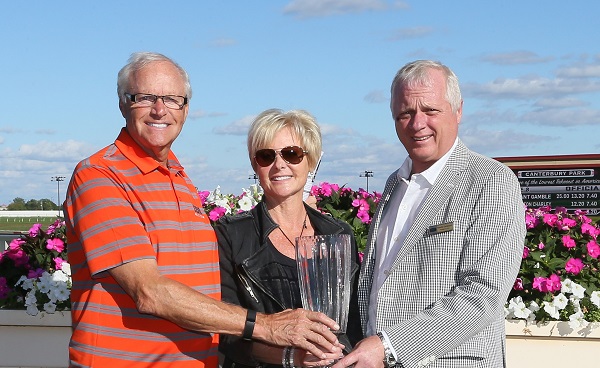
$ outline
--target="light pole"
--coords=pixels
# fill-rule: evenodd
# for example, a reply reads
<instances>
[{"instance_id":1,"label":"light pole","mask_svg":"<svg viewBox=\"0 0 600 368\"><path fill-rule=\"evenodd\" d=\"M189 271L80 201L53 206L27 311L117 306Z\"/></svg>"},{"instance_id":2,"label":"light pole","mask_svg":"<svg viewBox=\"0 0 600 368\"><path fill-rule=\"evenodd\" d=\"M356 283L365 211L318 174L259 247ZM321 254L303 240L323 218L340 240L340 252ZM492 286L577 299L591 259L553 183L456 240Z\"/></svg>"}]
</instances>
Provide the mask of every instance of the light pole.
<instances>
[{"instance_id":1,"label":"light pole","mask_svg":"<svg viewBox=\"0 0 600 368\"><path fill-rule=\"evenodd\" d=\"M56 181L57 183L57 200L58 212L58 216L60 216L60 207L61 209L60 200L60 182L63 181L64 181L65 177L63 176L53 176L55 177L51 177L51 181Z\"/></svg>"},{"instance_id":2,"label":"light pole","mask_svg":"<svg viewBox=\"0 0 600 368\"><path fill-rule=\"evenodd\" d=\"M369 177L373 177L373 172L371 171L364 171L364 173L362 173L358 176L361 177L365 177L366 179L366 191L369 192Z\"/></svg>"},{"instance_id":3,"label":"light pole","mask_svg":"<svg viewBox=\"0 0 600 368\"><path fill-rule=\"evenodd\" d=\"M256 174L252 174L254 175L249 175L248 179L254 179L254 183L257 184L257 182L258 178Z\"/></svg>"}]
</instances>

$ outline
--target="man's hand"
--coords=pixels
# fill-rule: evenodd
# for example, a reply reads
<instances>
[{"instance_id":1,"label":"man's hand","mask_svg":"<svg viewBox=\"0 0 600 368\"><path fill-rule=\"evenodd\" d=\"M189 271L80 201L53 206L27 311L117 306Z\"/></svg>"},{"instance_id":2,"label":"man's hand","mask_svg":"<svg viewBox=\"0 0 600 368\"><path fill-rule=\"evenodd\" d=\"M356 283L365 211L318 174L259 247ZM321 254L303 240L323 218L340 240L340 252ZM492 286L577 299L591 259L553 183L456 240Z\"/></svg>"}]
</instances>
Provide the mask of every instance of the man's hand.
<instances>
[{"instance_id":1,"label":"man's hand","mask_svg":"<svg viewBox=\"0 0 600 368\"><path fill-rule=\"evenodd\" d=\"M384 352L384 348L380 339L374 335L360 341L349 354L332 366L332 368L344 368L352 366L355 368L383 368Z\"/></svg>"},{"instance_id":2,"label":"man's hand","mask_svg":"<svg viewBox=\"0 0 600 368\"><path fill-rule=\"evenodd\" d=\"M255 338L279 346L293 346L306 350L318 358L323 359L330 359L331 355L340 356L344 346L340 344L336 336L333 332L339 329L339 325L334 321L323 314L302 309L289 309L278 313L267 315L263 314L259 314L256 321Z\"/></svg>"}]
</instances>

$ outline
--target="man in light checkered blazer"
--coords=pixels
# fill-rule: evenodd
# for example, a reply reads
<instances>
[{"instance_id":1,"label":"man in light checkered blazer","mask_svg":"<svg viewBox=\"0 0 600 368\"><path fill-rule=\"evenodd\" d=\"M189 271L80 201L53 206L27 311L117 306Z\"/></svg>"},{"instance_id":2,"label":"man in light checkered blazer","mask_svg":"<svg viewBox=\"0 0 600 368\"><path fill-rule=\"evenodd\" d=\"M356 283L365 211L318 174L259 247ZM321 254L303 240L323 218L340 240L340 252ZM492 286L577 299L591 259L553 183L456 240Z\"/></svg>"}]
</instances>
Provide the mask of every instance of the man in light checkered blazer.
<instances>
[{"instance_id":1,"label":"man in light checkered blazer","mask_svg":"<svg viewBox=\"0 0 600 368\"><path fill-rule=\"evenodd\" d=\"M353 363L355 368L372 367L505 367L504 305L515 280L520 265L526 231L519 183L512 171L499 162L470 151L457 136L462 113L462 100L457 76L441 63L421 60L407 64L395 76L391 90L391 109L397 133L409 156L400 168L390 176L372 222L360 276L359 293L362 326L366 336L351 353L337 363L334 368L348 367Z\"/></svg>"}]
</instances>

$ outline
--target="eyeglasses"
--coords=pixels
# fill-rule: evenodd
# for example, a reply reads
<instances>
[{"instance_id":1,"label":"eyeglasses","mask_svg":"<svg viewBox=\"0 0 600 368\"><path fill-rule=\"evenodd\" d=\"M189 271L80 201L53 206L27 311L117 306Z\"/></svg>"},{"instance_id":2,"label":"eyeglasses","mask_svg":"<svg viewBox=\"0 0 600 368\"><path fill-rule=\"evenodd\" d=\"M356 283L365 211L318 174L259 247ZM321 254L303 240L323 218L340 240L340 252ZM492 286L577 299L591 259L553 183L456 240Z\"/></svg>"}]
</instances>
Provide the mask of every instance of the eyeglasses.
<instances>
[{"instance_id":1,"label":"eyeglasses","mask_svg":"<svg viewBox=\"0 0 600 368\"><path fill-rule=\"evenodd\" d=\"M266 167L272 164L275 160L278 153L286 163L291 164L298 164L302 162L303 158L308 152L302 148L298 146L287 146L279 150L269 149L261 149L256 152L254 158L257 164L262 167Z\"/></svg>"},{"instance_id":2,"label":"eyeglasses","mask_svg":"<svg viewBox=\"0 0 600 368\"><path fill-rule=\"evenodd\" d=\"M172 109L176 109L181 110L188 102L188 98L183 96L171 95L160 96L151 94L140 93L134 94L125 93L125 96L133 103L137 104L141 106L151 106L160 98L163 102L166 107Z\"/></svg>"}]
</instances>

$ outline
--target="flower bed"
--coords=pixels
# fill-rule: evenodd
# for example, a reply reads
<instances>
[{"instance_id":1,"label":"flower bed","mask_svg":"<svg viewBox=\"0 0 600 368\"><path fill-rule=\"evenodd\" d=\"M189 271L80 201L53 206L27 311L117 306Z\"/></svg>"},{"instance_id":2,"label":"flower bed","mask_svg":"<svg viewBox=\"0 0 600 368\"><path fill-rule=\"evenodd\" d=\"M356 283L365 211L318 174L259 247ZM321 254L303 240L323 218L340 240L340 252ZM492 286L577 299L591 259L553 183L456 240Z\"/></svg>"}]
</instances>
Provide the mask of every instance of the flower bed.
<instances>
[{"instance_id":1,"label":"flower bed","mask_svg":"<svg viewBox=\"0 0 600 368\"><path fill-rule=\"evenodd\" d=\"M527 236L520 271L510 295L506 310L507 318L542 322L555 320L560 321L568 321L573 329L586 328L589 322L600 322L600 279L598 274L600 250L597 240L600 230L597 225L580 210L571 215L563 208L542 207L535 209L527 209L526 214Z\"/></svg>"},{"instance_id":2,"label":"flower bed","mask_svg":"<svg viewBox=\"0 0 600 368\"><path fill-rule=\"evenodd\" d=\"M570 214L563 208L527 209L525 221L528 229L520 272L505 308L506 319L521 319L529 322L566 321L574 331L586 328L590 322L600 322L600 278L598 274L600 250L597 240L600 233L599 225L580 211ZM27 309L27 313L35 315L41 311L52 313L56 310L69 309L70 267L66 260L66 240L64 234L64 222L58 220L44 231L38 223L27 234L11 242L9 248L0 255L0 309ZM381 197L381 193L356 190L335 184L323 183L312 187L311 193L316 199L317 209L348 222L353 229L359 249L363 251L367 240L369 225ZM250 210L261 200L263 193L259 186L253 185L248 189L243 189L241 195L223 194L218 186L214 191L199 191L205 212L213 222L225 215Z\"/></svg>"}]
</instances>

